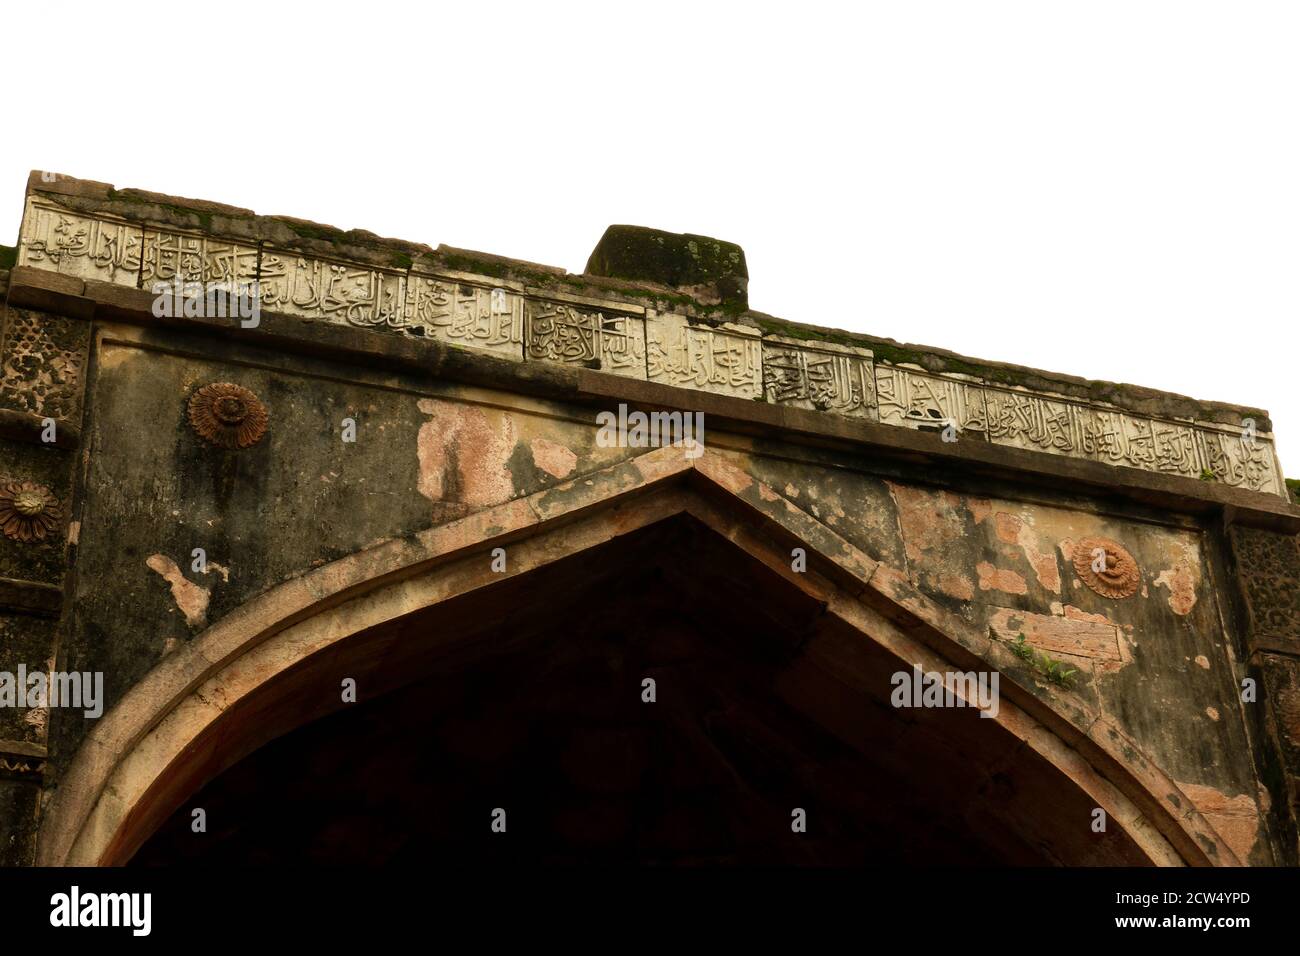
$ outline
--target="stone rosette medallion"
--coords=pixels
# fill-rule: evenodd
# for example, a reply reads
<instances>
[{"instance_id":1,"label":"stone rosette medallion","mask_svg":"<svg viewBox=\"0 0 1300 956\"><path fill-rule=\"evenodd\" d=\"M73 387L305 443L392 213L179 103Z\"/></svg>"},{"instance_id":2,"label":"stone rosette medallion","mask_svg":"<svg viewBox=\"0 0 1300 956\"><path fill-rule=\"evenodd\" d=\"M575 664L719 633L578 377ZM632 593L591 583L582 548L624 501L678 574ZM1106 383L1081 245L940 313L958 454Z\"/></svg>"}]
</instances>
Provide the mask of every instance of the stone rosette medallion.
<instances>
[{"instance_id":1,"label":"stone rosette medallion","mask_svg":"<svg viewBox=\"0 0 1300 956\"><path fill-rule=\"evenodd\" d=\"M24 543L43 540L54 532L60 521L62 511L59 501L52 491L43 485L26 481L2 481L0 485L0 529L7 537Z\"/></svg>"},{"instance_id":2,"label":"stone rosette medallion","mask_svg":"<svg viewBox=\"0 0 1300 956\"><path fill-rule=\"evenodd\" d=\"M211 383L196 390L189 399L188 408L189 421L195 432L206 441L218 447L233 450L246 448L258 443L267 431L269 415L265 406L251 390L232 383Z\"/></svg>"},{"instance_id":3,"label":"stone rosette medallion","mask_svg":"<svg viewBox=\"0 0 1300 956\"><path fill-rule=\"evenodd\" d=\"M1073 562L1076 573L1089 588L1104 597L1115 599L1127 598L1136 592L1140 579L1140 571L1135 559L1122 545L1108 538L1093 537L1080 540L1073 548ZM1105 553L1104 569L1099 571L1094 568L1098 551Z\"/></svg>"}]
</instances>

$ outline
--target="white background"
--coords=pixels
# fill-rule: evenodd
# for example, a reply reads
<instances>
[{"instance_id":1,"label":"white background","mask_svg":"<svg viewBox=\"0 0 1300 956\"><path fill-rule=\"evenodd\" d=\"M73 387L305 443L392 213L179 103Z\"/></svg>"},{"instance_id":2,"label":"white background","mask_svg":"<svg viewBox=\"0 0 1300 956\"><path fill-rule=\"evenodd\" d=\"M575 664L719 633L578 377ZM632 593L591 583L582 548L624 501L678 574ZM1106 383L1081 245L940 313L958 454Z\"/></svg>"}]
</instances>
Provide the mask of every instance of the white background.
<instances>
[{"instance_id":1,"label":"white background","mask_svg":"<svg viewBox=\"0 0 1300 956\"><path fill-rule=\"evenodd\" d=\"M1300 452L1300 358L1294 354L1300 297L1300 4L1251 2L706 3L333 3L8 3L0 14L0 59L7 82L0 163L0 243L15 243L27 171L39 169L285 214L435 245L443 243L581 270L607 224L628 222L740 242L749 258L751 307L786 318L882 335L989 358L1270 409L1284 462Z\"/></svg>"}]
</instances>

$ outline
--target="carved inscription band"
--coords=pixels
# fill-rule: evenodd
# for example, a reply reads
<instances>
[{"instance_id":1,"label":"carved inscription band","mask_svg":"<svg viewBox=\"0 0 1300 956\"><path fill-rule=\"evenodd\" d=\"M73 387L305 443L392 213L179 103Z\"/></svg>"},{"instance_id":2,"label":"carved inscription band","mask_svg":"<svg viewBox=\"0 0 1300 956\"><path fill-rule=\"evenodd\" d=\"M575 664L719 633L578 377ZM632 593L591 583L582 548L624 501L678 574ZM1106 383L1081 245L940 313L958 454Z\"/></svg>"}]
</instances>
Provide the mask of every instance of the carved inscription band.
<instances>
[{"instance_id":1,"label":"carved inscription band","mask_svg":"<svg viewBox=\"0 0 1300 956\"><path fill-rule=\"evenodd\" d=\"M1271 439L1246 421L1240 427L1211 422L1155 419L1108 405L875 360L871 350L818 340L765 336L747 325L694 323L684 316L577 296L536 295L496 286L490 278L462 274L438 275L325 259L265 244L258 247L213 236L183 234L66 210L43 196L28 196L18 264L145 289L159 281L257 283L262 308L305 318L415 335L508 358L574 364L608 373L908 427L946 431L952 439L974 440L1221 483L1287 497Z\"/></svg>"}]
</instances>

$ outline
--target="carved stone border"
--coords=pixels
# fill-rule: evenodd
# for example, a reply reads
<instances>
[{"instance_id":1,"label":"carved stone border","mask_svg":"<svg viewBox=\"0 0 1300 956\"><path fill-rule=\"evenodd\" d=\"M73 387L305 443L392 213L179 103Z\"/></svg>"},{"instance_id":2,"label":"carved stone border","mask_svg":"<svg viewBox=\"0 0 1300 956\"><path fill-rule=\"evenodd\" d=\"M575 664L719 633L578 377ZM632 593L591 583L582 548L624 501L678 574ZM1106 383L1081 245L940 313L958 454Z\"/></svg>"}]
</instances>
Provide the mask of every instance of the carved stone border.
<instances>
[{"instance_id":1,"label":"carved stone border","mask_svg":"<svg viewBox=\"0 0 1300 956\"><path fill-rule=\"evenodd\" d=\"M408 265L405 269L315 255L263 241L257 244L146 226L65 209L43 194L28 194L18 264L86 279L131 285L178 269L183 278L245 280L255 258L262 308L295 316L397 333L419 335L517 360L551 361L680 387L946 433L946 440L981 440L1023 449L1225 484L1289 498L1270 434L1210 422L1157 418L1109 405L876 359L871 351L822 340L766 335L747 325L703 321L581 295L528 288L473 274L436 275Z\"/></svg>"}]
</instances>

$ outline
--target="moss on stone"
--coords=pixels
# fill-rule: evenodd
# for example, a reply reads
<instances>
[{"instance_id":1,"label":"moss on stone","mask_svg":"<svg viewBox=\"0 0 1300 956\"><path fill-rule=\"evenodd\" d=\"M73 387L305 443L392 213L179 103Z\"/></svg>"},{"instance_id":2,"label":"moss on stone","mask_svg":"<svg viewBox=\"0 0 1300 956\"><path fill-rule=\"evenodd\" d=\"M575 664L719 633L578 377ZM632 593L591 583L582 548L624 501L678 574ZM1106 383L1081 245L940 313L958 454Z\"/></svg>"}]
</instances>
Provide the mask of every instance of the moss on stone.
<instances>
[{"instance_id":1,"label":"moss on stone","mask_svg":"<svg viewBox=\"0 0 1300 956\"><path fill-rule=\"evenodd\" d=\"M745 308L748 274L743 250L736 244L701 235L671 233L639 226L610 225L589 258L585 271L592 276L647 281L678 288L709 287L715 288L722 303Z\"/></svg>"},{"instance_id":2,"label":"moss on stone","mask_svg":"<svg viewBox=\"0 0 1300 956\"><path fill-rule=\"evenodd\" d=\"M110 188L107 195L107 200L129 202L141 205L151 205L168 210L175 214L194 217L199 223L203 231L211 232L213 227L213 212L173 203L164 202L154 198L139 195L130 190L118 190Z\"/></svg>"},{"instance_id":3,"label":"moss on stone","mask_svg":"<svg viewBox=\"0 0 1300 956\"><path fill-rule=\"evenodd\" d=\"M1109 404L1143 414L1226 423L1234 416L1253 417L1262 432L1273 428L1264 410L1194 399L1134 386L976 361L941 351L913 346L869 335L811 327L749 312L746 299L747 271L743 250L733 243L698 235L669 233L637 226L610 226L588 262L588 275L577 275L491 255L441 247L431 255L443 268L498 279L514 279L538 290L565 288L581 294L640 302L647 308L674 312L706 324L736 321L756 327L765 335L869 349L880 363L915 365L934 373L963 374L997 385L1058 393L1078 400ZM363 230L348 231L288 217L264 217L234 207L202 208L136 190L107 189L109 203L132 203L145 208L134 214L118 209L129 218L149 221L148 206L191 219L204 231L213 232L214 216L253 221L254 232L273 221L301 238L328 242L346 257L346 244L379 251L393 269L408 270L414 267L413 253L430 254L426 247L381 238ZM16 263L16 249L0 246L0 267Z\"/></svg>"},{"instance_id":4,"label":"moss on stone","mask_svg":"<svg viewBox=\"0 0 1300 956\"><path fill-rule=\"evenodd\" d=\"M503 264L462 254L438 253L443 265L449 270L485 275L495 278L507 278L510 272Z\"/></svg>"},{"instance_id":5,"label":"moss on stone","mask_svg":"<svg viewBox=\"0 0 1300 956\"><path fill-rule=\"evenodd\" d=\"M871 350L877 359L894 364L913 364L924 365L925 353L870 336L835 330L825 330L815 329L767 316L754 316L751 320L763 334L779 336L800 341L828 343Z\"/></svg>"},{"instance_id":6,"label":"moss on stone","mask_svg":"<svg viewBox=\"0 0 1300 956\"><path fill-rule=\"evenodd\" d=\"M592 283L586 276L531 268L524 262L505 260L458 250L454 252L439 249L435 256L441 267L448 270L504 280L511 279L540 290L562 287L592 297L620 297L640 301L645 307L700 316L741 316L746 311L743 304L727 303L720 305L707 305L688 295L644 287Z\"/></svg>"},{"instance_id":7,"label":"moss on stone","mask_svg":"<svg viewBox=\"0 0 1300 956\"><path fill-rule=\"evenodd\" d=\"M347 234L336 228L294 219L277 217L271 217L280 222L301 238L325 241L337 246L345 240Z\"/></svg>"},{"instance_id":8,"label":"moss on stone","mask_svg":"<svg viewBox=\"0 0 1300 956\"><path fill-rule=\"evenodd\" d=\"M705 283L727 276L748 277L743 251L738 245L709 237L665 232L638 226L612 225L606 231L590 257L587 270L591 274L616 278L645 279L675 286Z\"/></svg>"},{"instance_id":9,"label":"moss on stone","mask_svg":"<svg viewBox=\"0 0 1300 956\"><path fill-rule=\"evenodd\" d=\"M1258 417L1260 430L1271 431L1271 423L1263 411L1205 402L1184 396L1150 390L1136 386L1097 380L1063 380L1048 372L972 361L959 356L913 347L873 336L830 329L812 328L769 316L750 315L749 320L765 334L812 342L819 341L871 350L877 361L898 365L911 364L935 373L968 375L989 383L1058 393L1078 399L1113 405L1137 412L1142 401L1155 399L1169 407L1162 412L1166 417L1193 418L1204 421L1221 421L1225 411Z\"/></svg>"}]
</instances>

